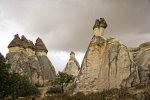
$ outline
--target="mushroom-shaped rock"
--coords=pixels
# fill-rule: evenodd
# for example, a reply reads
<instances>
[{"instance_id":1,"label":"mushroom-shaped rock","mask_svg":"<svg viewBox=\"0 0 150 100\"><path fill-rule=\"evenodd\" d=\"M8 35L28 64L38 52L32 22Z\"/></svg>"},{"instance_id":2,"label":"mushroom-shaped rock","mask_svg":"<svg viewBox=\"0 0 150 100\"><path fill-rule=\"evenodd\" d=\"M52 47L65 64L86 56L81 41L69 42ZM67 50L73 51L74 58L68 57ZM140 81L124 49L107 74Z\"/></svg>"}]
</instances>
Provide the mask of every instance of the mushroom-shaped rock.
<instances>
[{"instance_id":1,"label":"mushroom-shaped rock","mask_svg":"<svg viewBox=\"0 0 150 100\"><path fill-rule=\"evenodd\" d=\"M104 18L100 18L100 20L98 19L97 18L93 27L94 32L95 36L103 36L103 34L106 27L107 29L107 24Z\"/></svg>"},{"instance_id":2,"label":"mushroom-shaped rock","mask_svg":"<svg viewBox=\"0 0 150 100\"><path fill-rule=\"evenodd\" d=\"M100 27L107 28L107 24L104 18L100 18Z\"/></svg>"},{"instance_id":3,"label":"mushroom-shaped rock","mask_svg":"<svg viewBox=\"0 0 150 100\"><path fill-rule=\"evenodd\" d=\"M15 47L23 47L22 42L18 34L17 33L14 37L14 38L10 43L8 46L8 48Z\"/></svg>"},{"instance_id":4,"label":"mushroom-shaped rock","mask_svg":"<svg viewBox=\"0 0 150 100\"><path fill-rule=\"evenodd\" d=\"M93 92L99 91L106 90L104 89L120 88L120 85L123 79L125 79L130 75L132 66L132 62L127 48L123 43L118 40L114 38L105 39L105 38L101 36L102 29L104 29L106 28L106 24L104 20L102 18L100 21L100 28L94 28L98 30L95 30L101 34L95 34L91 40L91 41L87 50L84 57L83 61L81 65L81 68L77 77L76 76L74 92L86 92L84 93L95 91Z\"/></svg>"},{"instance_id":5,"label":"mushroom-shaped rock","mask_svg":"<svg viewBox=\"0 0 150 100\"><path fill-rule=\"evenodd\" d=\"M43 52L47 53L48 51L44 43L43 43L42 39L38 38L37 39L35 44L36 50L36 52Z\"/></svg>"}]
</instances>

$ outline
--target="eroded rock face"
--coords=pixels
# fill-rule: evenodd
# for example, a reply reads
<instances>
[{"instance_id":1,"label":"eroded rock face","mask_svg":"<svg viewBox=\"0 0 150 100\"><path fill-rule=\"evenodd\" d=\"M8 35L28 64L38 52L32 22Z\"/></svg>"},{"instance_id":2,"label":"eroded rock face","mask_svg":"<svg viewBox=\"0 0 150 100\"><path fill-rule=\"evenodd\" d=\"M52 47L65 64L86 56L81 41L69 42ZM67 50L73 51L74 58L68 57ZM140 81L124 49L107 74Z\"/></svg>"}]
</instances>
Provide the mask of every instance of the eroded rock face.
<instances>
[{"instance_id":1,"label":"eroded rock face","mask_svg":"<svg viewBox=\"0 0 150 100\"><path fill-rule=\"evenodd\" d=\"M83 91L83 92L90 91L90 92L95 91L100 91L104 89L119 88L121 83L123 79L125 79L130 75L132 67L132 63L127 47L118 40L114 38L106 39L100 36L94 36L91 41L84 58L81 67L81 69L78 76L77 76L75 84L76 84L75 90L76 92Z\"/></svg>"},{"instance_id":2,"label":"eroded rock face","mask_svg":"<svg viewBox=\"0 0 150 100\"><path fill-rule=\"evenodd\" d=\"M131 74L127 79L123 81L121 85L123 86L121 87L130 87L138 85L142 85L150 83L150 42L146 42L146 43L141 44L138 48L132 49L130 51L131 54L134 62L134 65L136 68L132 74L131 72Z\"/></svg>"},{"instance_id":3,"label":"eroded rock face","mask_svg":"<svg viewBox=\"0 0 150 100\"><path fill-rule=\"evenodd\" d=\"M48 57L44 55L45 56L37 56L40 66L41 70L41 74L43 78L43 80L48 81L52 81L55 77L56 75L54 67L51 62L48 58Z\"/></svg>"},{"instance_id":4,"label":"eroded rock face","mask_svg":"<svg viewBox=\"0 0 150 100\"><path fill-rule=\"evenodd\" d=\"M18 73L22 75L27 75L31 81L31 82L36 84L38 85L42 85L43 83L41 72L41 68L40 67L39 62L36 56L32 56L32 57L25 54L26 53L20 52L15 52L13 53L9 53L6 55L7 63L11 64L11 68L10 72L14 73Z\"/></svg>"},{"instance_id":5,"label":"eroded rock face","mask_svg":"<svg viewBox=\"0 0 150 100\"><path fill-rule=\"evenodd\" d=\"M80 66L78 62L75 57L75 53L73 52L70 53L70 58L67 64L66 65L65 69L62 71L70 75L77 76L79 72L80 68Z\"/></svg>"},{"instance_id":6,"label":"eroded rock face","mask_svg":"<svg viewBox=\"0 0 150 100\"><path fill-rule=\"evenodd\" d=\"M31 81L33 83L39 85L44 85L46 82L51 81L54 79L55 75L56 75L55 70L52 64L48 58L47 55L48 50L46 48L43 42L39 37L36 42L36 46L34 45L32 41L29 40L24 36L20 39L18 35L15 35L14 39L12 41L9 45L8 48L9 48L9 52L6 56L6 62L10 64L11 64L11 68L10 72L15 73L20 73L22 75L27 75ZM40 52L39 51L43 53L40 55L36 52ZM20 43L17 42L20 41ZM38 46L38 50L37 48ZM44 52L44 56L43 54Z\"/></svg>"}]
</instances>

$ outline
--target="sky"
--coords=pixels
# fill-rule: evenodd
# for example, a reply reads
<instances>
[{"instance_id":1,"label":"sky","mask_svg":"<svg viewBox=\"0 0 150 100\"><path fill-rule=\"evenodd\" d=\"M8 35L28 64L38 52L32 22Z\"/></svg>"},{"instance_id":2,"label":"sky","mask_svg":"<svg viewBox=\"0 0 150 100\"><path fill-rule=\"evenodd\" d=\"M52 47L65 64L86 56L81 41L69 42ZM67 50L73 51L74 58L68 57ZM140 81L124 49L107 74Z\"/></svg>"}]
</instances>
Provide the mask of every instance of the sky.
<instances>
[{"instance_id":1,"label":"sky","mask_svg":"<svg viewBox=\"0 0 150 100\"><path fill-rule=\"evenodd\" d=\"M95 22L95 20L101 17L105 18L108 25L105 32L104 37L108 38L109 37L113 37L117 38L129 47L136 47L140 44L144 42L150 41L150 0L0 0L0 52L5 56L8 51L7 47L10 42L13 38L15 34L24 35L30 40L31 40L35 43L37 37L43 38L42 39L49 51L48 56L57 71L62 71L64 68L69 58L69 53L73 50L76 54L76 58L79 62L81 64L85 53L91 39L93 35L93 31L92 28Z\"/></svg>"}]
</instances>

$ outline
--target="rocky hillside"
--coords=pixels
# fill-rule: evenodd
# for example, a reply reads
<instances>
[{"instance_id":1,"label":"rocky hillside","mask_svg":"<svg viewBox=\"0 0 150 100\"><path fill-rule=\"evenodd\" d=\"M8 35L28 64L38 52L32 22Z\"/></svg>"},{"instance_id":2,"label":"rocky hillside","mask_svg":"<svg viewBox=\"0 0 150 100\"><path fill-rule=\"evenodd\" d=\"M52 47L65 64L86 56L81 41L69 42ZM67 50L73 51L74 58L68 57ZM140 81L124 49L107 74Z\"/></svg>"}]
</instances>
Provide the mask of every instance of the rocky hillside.
<instances>
[{"instance_id":1,"label":"rocky hillside","mask_svg":"<svg viewBox=\"0 0 150 100\"><path fill-rule=\"evenodd\" d=\"M46 48L43 42L40 38L37 39L35 44L34 46L33 42L25 38L27 37L23 36L21 38L17 35L15 35L13 40L12 40L8 46L9 51L6 56L6 62L10 64L11 64L11 68L10 72L24 74L28 76L30 78L31 82L37 85L43 85L47 82L53 80L55 76L56 75L55 70L52 64L48 58L47 55L48 50Z\"/></svg>"},{"instance_id":2,"label":"rocky hillside","mask_svg":"<svg viewBox=\"0 0 150 100\"><path fill-rule=\"evenodd\" d=\"M78 62L75 57L75 53L73 51L72 53L71 51L69 60L66 65L66 66L63 71L64 72L71 75L76 76L78 75L80 68L80 66Z\"/></svg>"}]
</instances>

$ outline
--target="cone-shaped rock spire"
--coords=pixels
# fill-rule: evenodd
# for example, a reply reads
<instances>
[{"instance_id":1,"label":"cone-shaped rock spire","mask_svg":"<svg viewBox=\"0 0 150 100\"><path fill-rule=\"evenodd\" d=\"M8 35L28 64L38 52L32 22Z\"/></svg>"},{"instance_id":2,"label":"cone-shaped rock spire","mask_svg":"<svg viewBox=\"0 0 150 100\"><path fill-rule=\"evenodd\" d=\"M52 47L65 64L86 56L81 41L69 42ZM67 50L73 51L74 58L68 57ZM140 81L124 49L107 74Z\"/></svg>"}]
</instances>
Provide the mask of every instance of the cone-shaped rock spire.
<instances>
[{"instance_id":1,"label":"cone-shaped rock spire","mask_svg":"<svg viewBox=\"0 0 150 100\"><path fill-rule=\"evenodd\" d=\"M8 48L15 47L23 47L22 42L18 34L17 33L14 37L14 38L10 43L8 46Z\"/></svg>"},{"instance_id":2,"label":"cone-shaped rock spire","mask_svg":"<svg viewBox=\"0 0 150 100\"><path fill-rule=\"evenodd\" d=\"M80 69L80 66L78 62L75 57L75 53L73 51L72 53L71 51L70 56L68 63L67 63L65 68L63 72L64 72L71 75L77 76Z\"/></svg>"},{"instance_id":3,"label":"cone-shaped rock spire","mask_svg":"<svg viewBox=\"0 0 150 100\"><path fill-rule=\"evenodd\" d=\"M35 50L35 47L32 41L28 40L24 35L22 35L21 40L24 47L25 48L29 48L33 50Z\"/></svg>"},{"instance_id":4,"label":"cone-shaped rock spire","mask_svg":"<svg viewBox=\"0 0 150 100\"><path fill-rule=\"evenodd\" d=\"M45 45L42 40L43 39L37 38L35 45L36 49L36 52L42 52L43 51L47 53L48 51Z\"/></svg>"}]
</instances>

